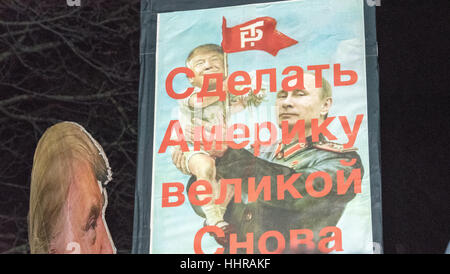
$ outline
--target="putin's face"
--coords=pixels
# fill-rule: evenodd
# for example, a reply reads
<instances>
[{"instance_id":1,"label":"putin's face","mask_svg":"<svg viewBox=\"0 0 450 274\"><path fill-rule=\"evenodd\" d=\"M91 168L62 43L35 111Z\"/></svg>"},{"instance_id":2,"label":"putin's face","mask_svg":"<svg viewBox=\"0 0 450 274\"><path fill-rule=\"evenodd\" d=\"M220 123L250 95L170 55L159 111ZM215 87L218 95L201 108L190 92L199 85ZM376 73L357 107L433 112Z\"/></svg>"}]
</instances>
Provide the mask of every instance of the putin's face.
<instances>
[{"instance_id":1,"label":"putin's face","mask_svg":"<svg viewBox=\"0 0 450 274\"><path fill-rule=\"evenodd\" d=\"M189 79L192 85L200 88L203 86L204 76L206 74L210 74L217 73L224 74L224 58L223 54L215 51L207 50L199 50L189 61L187 65L194 72L195 76ZM216 87L216 82L215 78L210 78L209 83L208 90L214 90Z\"/></svg>"},{"instance_id":2,"label":"putin's face","mask_svg":"<svg viewBox=\"0 0 450 274\"><path fill-rule=\"evenodd\" d=\"M70 184L66 201L53 231L53 237L50 244L50 253L59 253L104 254L115 253L114 245L111 239L107 225L104 218L104 211L106 207L106 195L105 191L101 185L96 179L90 165L84 161L75 160L72 165L67 174L70 178Z\"/></svg>"},{"instance_id":3,"label":"putin's face","mask_svg":"<svg viewBox=\"0 0 450 274\"><path fill-rule=\"evenodd\" d=\"M331 98L322 98L322 88L315 85L315 76L311 74L304 74L304 89L289 91L289 92L282 90L277 93L276 107L279 126L281 127L282 121L287 121L289 126L292 127L296 124L298 120L305 120L305 130L311 129L311 119L321 119L327 114L331 104Z\"/></svg>"}]
</instances>

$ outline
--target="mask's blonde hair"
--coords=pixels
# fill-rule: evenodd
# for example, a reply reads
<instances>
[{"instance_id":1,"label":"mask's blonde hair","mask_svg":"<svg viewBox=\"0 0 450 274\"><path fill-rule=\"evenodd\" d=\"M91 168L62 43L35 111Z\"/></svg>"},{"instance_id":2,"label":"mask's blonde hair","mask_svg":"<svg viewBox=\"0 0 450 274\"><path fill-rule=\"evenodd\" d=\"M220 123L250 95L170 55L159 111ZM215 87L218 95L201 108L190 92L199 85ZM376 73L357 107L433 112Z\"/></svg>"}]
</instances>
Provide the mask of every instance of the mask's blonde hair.
<instances>
[{"instance_id":1,"label":"mask's blonde hair","mask_svg":"<svg viewBox=\"0 0 450 274\"><path fill-rule=\"evenodd\" d=\"M47 129L39 141L34 155L30 191L30 204L28 218L28 232L30 248L31 253L49 253L49 244L54 234L53 230L66 200L71 180L72 166L75 161L83 161L89 164L98 181L105 184L112 179L112 175L107 158L102 148L96 140L81 126L72 122L61 122Z\"/></svg>"}]
</instances>

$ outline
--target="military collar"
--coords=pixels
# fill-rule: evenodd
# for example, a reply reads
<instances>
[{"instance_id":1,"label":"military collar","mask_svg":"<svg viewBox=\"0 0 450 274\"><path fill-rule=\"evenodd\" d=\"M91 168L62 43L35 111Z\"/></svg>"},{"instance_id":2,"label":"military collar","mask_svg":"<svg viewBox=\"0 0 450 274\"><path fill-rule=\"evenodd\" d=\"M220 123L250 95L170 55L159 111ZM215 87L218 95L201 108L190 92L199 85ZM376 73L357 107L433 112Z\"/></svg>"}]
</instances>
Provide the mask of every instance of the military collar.
<instances>
[{"instance_id":1,"label":"military collar","mask_svg":"<svg viewBox=\"0 0 450 274\"><path fill-rule=\"evenodd\" d=\"M319 142L312 142L312 136L307 137L305 141L307 142L292 142L291 144L287 145L283 144L282 141L279 142L277 147L273 155L273 158L280 160L284 159L285 161L290 159L291 158L299 152L311 147L315 144L326 140L324 136L323 135L319 135Z\"/></svg>"}]
</instances>

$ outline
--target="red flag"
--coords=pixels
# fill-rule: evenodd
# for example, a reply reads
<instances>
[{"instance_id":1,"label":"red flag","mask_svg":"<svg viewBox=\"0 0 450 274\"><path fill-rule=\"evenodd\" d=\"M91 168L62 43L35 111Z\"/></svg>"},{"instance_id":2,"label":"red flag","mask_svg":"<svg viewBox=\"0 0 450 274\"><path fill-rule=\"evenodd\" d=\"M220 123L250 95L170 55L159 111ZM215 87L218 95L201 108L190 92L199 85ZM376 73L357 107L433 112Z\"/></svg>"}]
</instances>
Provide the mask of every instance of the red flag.
<instances>
[{"instance_id":1,"label":"red flag","mask_svg":"<svg viewBox=\"0 0 450 274\"><path fill-rule=\"evenodd\" d=\"M299 42L287 36L275 29L277 23L275 19L270 17L260 17L242 24L229 28L226 25L226 20L223 16L222 35L223 36L222 45L223 50L228 53L252 50L262 50L267 52L274 56L276 56L279 50L293 45Z\"/></svg>"}]
</instances>

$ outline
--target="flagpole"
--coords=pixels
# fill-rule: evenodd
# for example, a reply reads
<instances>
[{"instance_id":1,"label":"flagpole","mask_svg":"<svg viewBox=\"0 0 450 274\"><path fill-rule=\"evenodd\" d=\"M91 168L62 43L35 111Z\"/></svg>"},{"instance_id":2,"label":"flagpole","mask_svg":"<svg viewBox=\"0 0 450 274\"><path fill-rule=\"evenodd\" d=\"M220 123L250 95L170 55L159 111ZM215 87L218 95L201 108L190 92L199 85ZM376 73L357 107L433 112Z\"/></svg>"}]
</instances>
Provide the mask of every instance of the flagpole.
<instances>
[{"instance_id":1,"label":"flagpole","mask_svg":"<svg viewBox=\"0 0 450 274\"><path fill-rule=\"evenodd\" d=\"M225 89L226 94L225 105L224 109L225 121L225 128L228 128L228 121L230 113L230 99L229 97L228 86L226 91ZM225 51L224 53L224 79L227 79L228 75L228 55ZM226 136L226 132L222 132L222 139L225 140Z\"/></svg>"},{"instance_id":2,"label":"flagpole","mask_svg":"<svg viewBox=\"0 0 450 274\"><path fill-rule=\"evenodd\" d=\"M225 51L224 53L224 69L225 79L228 75L228 63L227 61L228 55Z\"/></svg>"}]
</instances>

